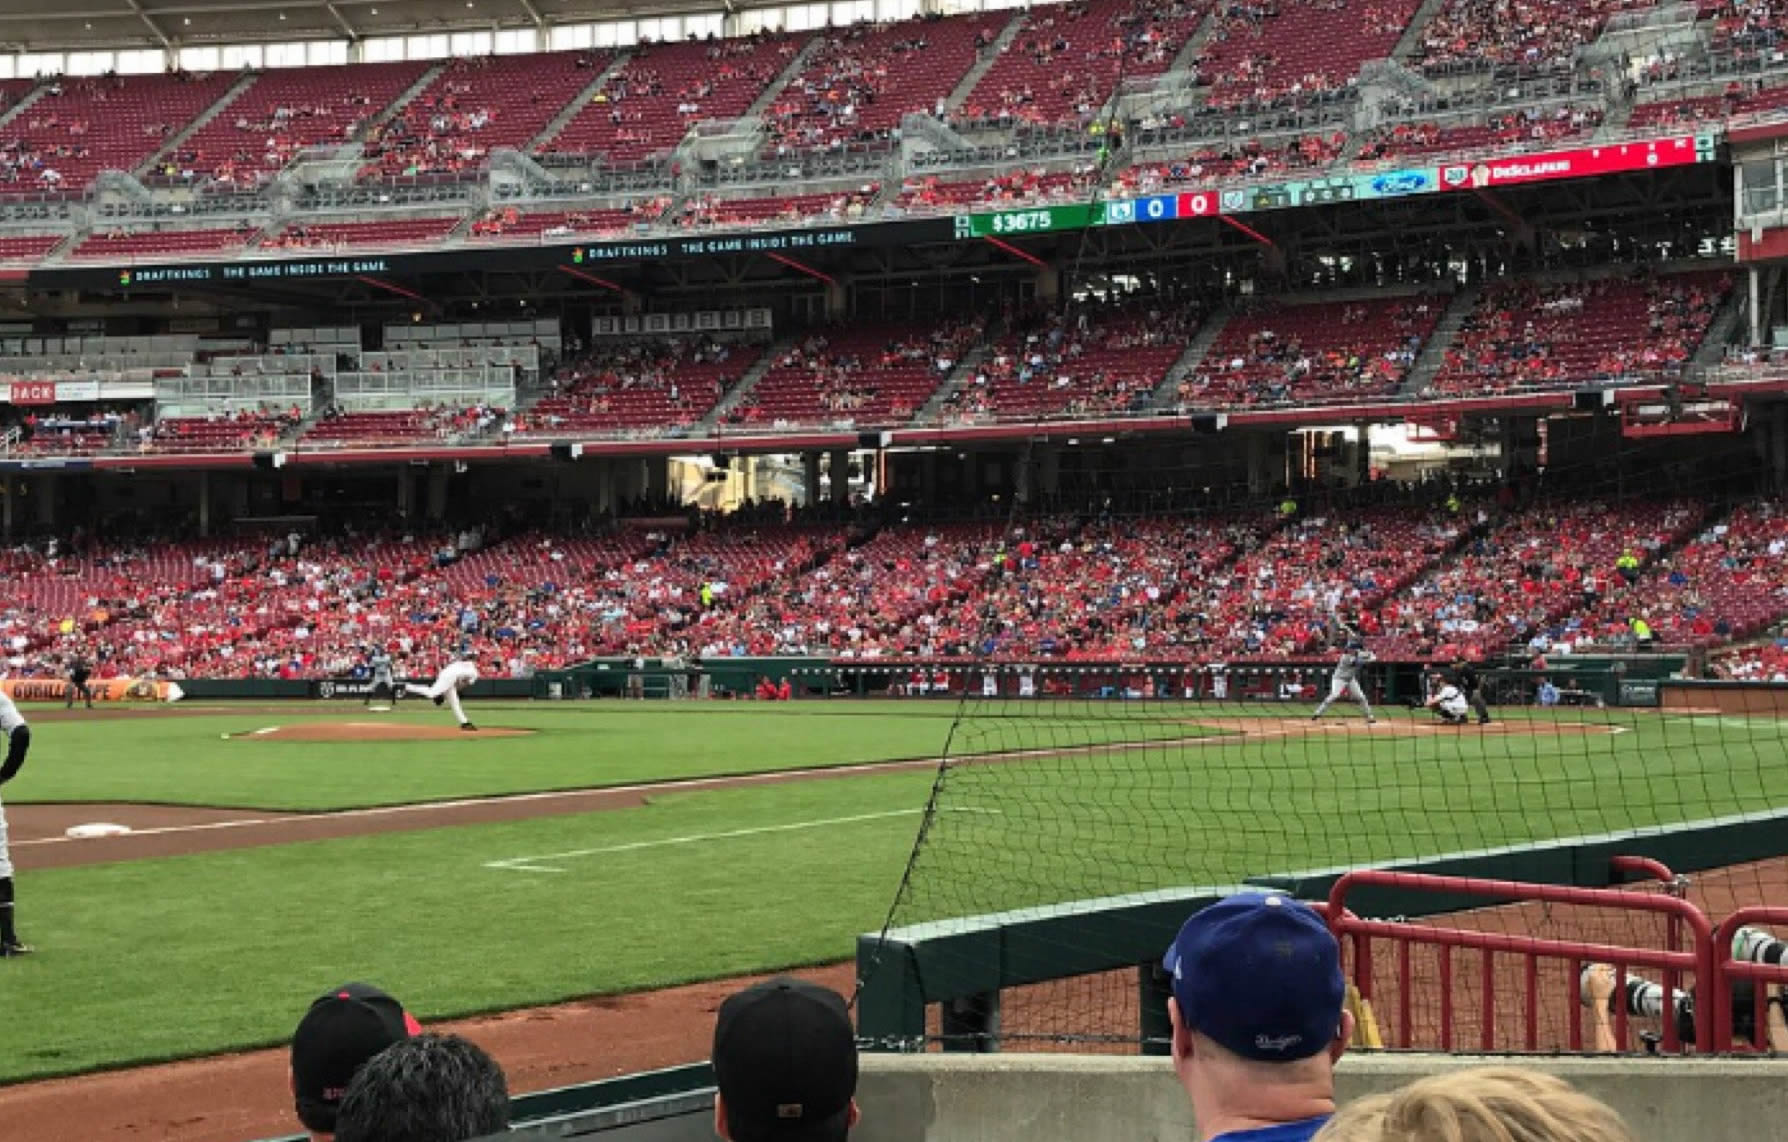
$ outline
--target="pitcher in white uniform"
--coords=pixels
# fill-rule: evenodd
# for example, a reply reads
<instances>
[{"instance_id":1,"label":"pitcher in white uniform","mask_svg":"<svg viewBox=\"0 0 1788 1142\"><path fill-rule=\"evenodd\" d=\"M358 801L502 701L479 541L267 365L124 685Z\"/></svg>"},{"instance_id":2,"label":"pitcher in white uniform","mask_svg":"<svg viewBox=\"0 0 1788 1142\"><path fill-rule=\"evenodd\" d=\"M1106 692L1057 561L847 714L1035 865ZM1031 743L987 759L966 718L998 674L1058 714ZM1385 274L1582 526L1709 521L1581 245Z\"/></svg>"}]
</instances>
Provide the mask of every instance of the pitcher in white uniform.
<instances>
[{"instance_id":1,"label":"pitcher in white uniform","mask_svg":"<svg viewBox=\"0 0 1788 1142\"><path fill-rule=\"evenodd\" d=\"M18 939L15 928L13 868L10 860L7 841L8 837L3 802L0 802L0 958L17 957L28 953L32 950ZM5 759L0 765L0 786L11 780L22 768L30 743L30 729L11 698L0 692L0 731L7 739Z\"/></svg>"},{"instance_id":2,"label":"pitcher in white uniform","mask_svg":"<svg viewBox=\"0 0 1788 1142\"><path fill-rule=\"evenodd\" d=\"M475 731L476 727L466 715L460 701L459 692L470 687L479 680L479 672L475 661L468 656L451 663L441 671L432 684L426 686L416 683L406 683L405 692L429 698L438 706L448 704L462 731Z\"/></svg>"}]
</instances>

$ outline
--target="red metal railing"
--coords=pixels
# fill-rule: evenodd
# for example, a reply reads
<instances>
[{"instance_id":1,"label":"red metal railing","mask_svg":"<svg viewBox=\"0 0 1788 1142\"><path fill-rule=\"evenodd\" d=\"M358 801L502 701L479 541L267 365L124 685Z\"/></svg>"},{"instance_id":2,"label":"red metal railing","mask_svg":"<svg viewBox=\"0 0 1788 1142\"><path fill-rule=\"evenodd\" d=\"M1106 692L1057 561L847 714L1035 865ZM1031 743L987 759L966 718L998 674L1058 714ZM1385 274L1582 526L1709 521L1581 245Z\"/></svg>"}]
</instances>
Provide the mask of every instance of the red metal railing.
<instances>
[{"instance_id":1,"label":"red metal railing","mask_svg":"<svg viewBox=\"0 0 1788 1142\"><path fill-rule=\"evenodd\" d=\"M1578 991L1584 965L1593 962L1611 963L1615 970L1615 996L1624 996L1628 969L1642 966L1661 972L1666 997L1680 990L1686 972L1701 980L1713 979L1714 943L1712 924L1699 909L1675 892L1664 894L1374 870L1346 874L1332 886L1327 919L1338 941L1352 948L1355 983L1363 999L1373 1000L1373 940L1390 940L1396 945L1397 1010L1391 1046L1414 1047L1412 997L1414 989L1413 947L1419 945L1434 947L1439 979L1439 1050L1455 1050L1454 949L1470 949L1479 952L1478 992L1479 1050L1496 1051L1496 956L1521 956L1523 984L1521 1050L1540 1050L1540 960L1561 960L1568 964L1568 1048L1583 1050L1583 1010ZM1486 907L1517 902L1580 906L1663 916L1669 926L1666 948L1646 948L1360 918L1346 907L1349 892L1367 886L1414 892L1484 897ZM1680 883L1663 864L1638 858L1626 860L1614 867L1651 876L1673 887ZM1713 1022L1704 1004L1695 1008L1696 1049L1709 1051L1716 1040ZM1682 1046L1674 1018L1667 1011L1662 1023L1662 1048L1673 1052ZM1615 1042L1626 1043L1629 1030L1627 1004L1615 1003ZM1692 946L1677 947L1685 930Z\"/></svg>"},{"instance_id":2,"label":"red metal railing","mask_svg":"<svg viewBox=\"0 0 1788 1142\"><path fill-rule=\"evenodd\" d=\"M1788 907L1753 906L1738 909L1726 918L1715 931L1712 1019L1714 1042L1723 1050L1747 1048L1753 1045L1732 1043L1733 1025L1732 995L1734 979L1747 979L1753 982L1754 1025L1757 1042L1768 1047L1767 985L1771 983L1788 985L1788 964L1763 964L1732 959L1732 937L1740 927L1766 923L1780 927L1788 927Z\"/></svg>"}]
</instances>

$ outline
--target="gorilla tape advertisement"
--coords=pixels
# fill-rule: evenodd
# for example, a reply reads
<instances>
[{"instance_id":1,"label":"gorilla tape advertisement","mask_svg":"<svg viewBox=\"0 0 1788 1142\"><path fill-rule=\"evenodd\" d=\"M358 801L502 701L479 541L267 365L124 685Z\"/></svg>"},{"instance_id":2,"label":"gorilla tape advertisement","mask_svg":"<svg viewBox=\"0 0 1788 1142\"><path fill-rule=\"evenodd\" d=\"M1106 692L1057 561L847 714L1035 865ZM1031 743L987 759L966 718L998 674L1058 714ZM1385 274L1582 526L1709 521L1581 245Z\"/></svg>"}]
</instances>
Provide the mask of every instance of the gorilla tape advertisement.
<instances>
[{"instance_id":1,"label":"gorilla tape advertisement","mask_svg":"<svg viewBox=\"0 0 1788 1142\"><path fill-rule=\"evenodd\" d=\"M185 695L177 683L148 679L115 678L89 680L88 686L93 702L176 702ZM63 679L8 679L0 679L0 691L17 702L66 702L71 684Z\"/></svg>"}]
</instances>

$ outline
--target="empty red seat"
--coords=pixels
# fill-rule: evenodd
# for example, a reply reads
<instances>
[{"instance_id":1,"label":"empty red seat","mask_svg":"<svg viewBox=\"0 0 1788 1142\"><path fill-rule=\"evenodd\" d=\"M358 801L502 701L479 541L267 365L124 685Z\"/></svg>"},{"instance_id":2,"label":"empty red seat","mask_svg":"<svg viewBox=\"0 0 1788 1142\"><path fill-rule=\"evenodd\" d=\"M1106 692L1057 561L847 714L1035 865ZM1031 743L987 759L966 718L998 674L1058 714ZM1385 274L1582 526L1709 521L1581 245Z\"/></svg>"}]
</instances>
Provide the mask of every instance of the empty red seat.
<instances>
[{"instance_id":1,"label":"empty red seat","mask_svg":"<svg viewBox=\"0 0 1788 1142\"><path fill-rule=\"evenodd\" d=\"M432 65L424 61L268 70L255 78L253 85L180 147L173 164L226 184L255 185L272 177L305 147L338 146L351 142L363 125L386 109Z\"/></svg>"},{"instance_id":2,"label":"empty red seat","mask_svg":"<svg viewBox=\"0 0 1788 1142\"><path fill-rule=\"evenodd\" d=\"M447 236L461 221L456 217L427 217L382 221L338 223L310 223L290 225L263 244L273 247L299 249L343 247L367 247L401 245L424 245Z\"/></svg>"},{"instance_id":3,"label":"empty red seat","mask_svg":"<svg viewBox=\"0 0 1788 1142\"><path fill-rule=\"evenodd\" d=\"M821 32L819 45L809 54L807 66L786 88L771 107L768 124L779 145L795 150L886 139L908 113L939 114L942 102L996 40L1013 15L1009 11L939 18L931 17L879 25L865 23Z\"/></svg>"},{"instance_id":4,"label":"empty red seat","mask_svg":"<svg viewBox=\"0 0 1788 1142\"><path fill-rule=\"evenodd\" d=\"M776 425L849 423L861 426L901 424L911 419L942 383L951 367L978 338L980 323L964 321L936 325L909 324L852 326L813 335L780 356L731 415L736 423Z\"/></svg>"},{"instance_id":5,"label":"empty red seat","mask_svg":"<svg viewBox=\"0 0 1788 1142\"><path fill-rule=\"evenodd\" d=\"M0 190L43 190L80 191L103 169L134 170L230 89L235 75L175 73L166 75L103 76L47 80L45 92L0 129Z\"/></svg>"},{"instance_id":6,"label":"empty red seat","mask_svg":"<svg viewBox=\"0 0 1788 1142\"><path fill-rule=\"evenodd\" d=\"M237 227L222 227L192 230L158 230L136 231L117 229L89 235L67 256L74 258L131 258L148 255L174 255L192 253L214 253L243 249L259 230L249 224Z\"/></svg>"},{"instance_id":7,"label":"empty red seat","mask_svg":"<svg viewBox=\"0 0 1788 1142\"><path fill-rule=\"evenodd\" d=\"M1270 104L1286 100L1297 102L1348 89L1365 61L1388 58L1421 4L1419 0L1380 0L1361 6L1321 0L1278 0L1277 4L1225 4L1214 19L1212 35L1203 48L1197 66L1202 81L1210 85L1209 105L1223 107L1247 103Z\"/></svg>"},{"instance_id":8,"label":"empty red seat","mask_svg":"<svg viewBox=\"0 0 1788 1142\"><path fill-rule=\"evenodd\" d=\"M502 147L524 149L607 65L607 57L581 51L453 59L423 92L370 134L365 151L368 176L409 176L476 171L494 149Z\"/></svg>"},{"instance_id":9,"label":"empty red seat","mask_svg":"<svg viewBox=\"0 0 1788 1142\"><path fill-rule=\"evenodd\" d=\"M632 162L670 151L682 140L691 125L704 120L728 120L740 117L798 53L806 38L765 33L747 38L641 45L580 111L541 150L552 153L601 155L613 162Z\"/></svg>"},{"instance_id":10,"label":"empty red seat","mask_svg":"<svg viewBox=\"0 0 1788 1142\"><path fill-rule=\"evenodd\" d=\"M958 117L970 121L999 119L1042 124L1090 120L1107 102L1120 74L1136 79L1166 72L1204 18L1210 5L1190 0L1078 0L1067 4L1043 5L1030 9L1015 40L980 79L958 111Z\"/></svg>"}]
</instances>

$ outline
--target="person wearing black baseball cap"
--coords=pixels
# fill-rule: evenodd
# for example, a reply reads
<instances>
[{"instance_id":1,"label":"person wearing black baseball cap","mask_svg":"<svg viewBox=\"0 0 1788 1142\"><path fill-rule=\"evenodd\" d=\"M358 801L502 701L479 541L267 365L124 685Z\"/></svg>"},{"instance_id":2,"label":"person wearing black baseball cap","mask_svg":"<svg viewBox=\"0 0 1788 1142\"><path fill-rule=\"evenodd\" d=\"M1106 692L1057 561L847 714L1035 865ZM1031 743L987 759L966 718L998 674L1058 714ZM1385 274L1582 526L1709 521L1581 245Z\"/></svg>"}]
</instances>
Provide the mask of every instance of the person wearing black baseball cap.
<instances>
[{"instance_id":1,"label":"person wearing black baseball cap","mask_svg":"<svg viewBox=\"0 0 1788 1142\"><path fill-rule=\"evenodd\" d=\"M366 1062L393 1044L420 1033L420 1026L393 997L365 983L347 983L314 1000L295 1031L291 1047L291 1084L298 1117L315 1142L326 1142L334 1136L340 1105L352 1078Z\"/></svg>"},{"instance_id":2,"label":"person wearing black baseball cap","mask_svg":"<svg viewBox=\"0 0 1788 1142\"><path fill-rule=\"evenodd\" d=\"M1163 960L1163 968L1172 976L1172 998L1169 1002L1174 1070L1190 1098L1202 1142L1307 1142L1335 1111L1333 1067L1353 1034L1353 1017L1345 1008L1346 985L1338 943L1314 909L1278 893L1241 893L1216 902L1189 917Z\"/></svg>"},{"instance_id":3,"label":"person wearing black baseball cap","mask_svg":"<svg viewBox=\"0 0 1788 1142\"><path fill-rule=\"evenodd\" d=\"M715 1131L728 1142L843 1142L861 1116L854 1098L859 1068L855 1034L845 1000L833 990L781 976L745 989L729 997L719 1008L711 1057L718 1090L715 1101Z\"/></svg>"}]
</instances>

